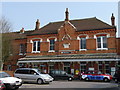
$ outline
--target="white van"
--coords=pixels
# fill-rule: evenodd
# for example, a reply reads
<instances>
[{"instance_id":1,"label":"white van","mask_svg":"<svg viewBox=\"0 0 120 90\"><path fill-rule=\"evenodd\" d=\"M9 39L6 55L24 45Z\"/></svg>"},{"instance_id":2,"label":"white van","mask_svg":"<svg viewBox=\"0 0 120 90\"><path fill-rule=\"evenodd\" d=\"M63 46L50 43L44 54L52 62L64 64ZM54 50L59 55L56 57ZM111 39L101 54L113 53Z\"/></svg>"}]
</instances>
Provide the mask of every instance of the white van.
<instances>
[{"instance_id":1,"label":"white van","mask_svg":"<svg viewBox=\"0 0 120 90\"><path fill-rule=\"evenodd\" d=\"M20 69L16 69L15 73L14 71L14 76L18 78L22 79L23 82L35 82L39 84L52 82L53 80L53 79L49 74L45 74L41 73L39 69L31 68L18 68Z\"/></svg>"}]
</instances>

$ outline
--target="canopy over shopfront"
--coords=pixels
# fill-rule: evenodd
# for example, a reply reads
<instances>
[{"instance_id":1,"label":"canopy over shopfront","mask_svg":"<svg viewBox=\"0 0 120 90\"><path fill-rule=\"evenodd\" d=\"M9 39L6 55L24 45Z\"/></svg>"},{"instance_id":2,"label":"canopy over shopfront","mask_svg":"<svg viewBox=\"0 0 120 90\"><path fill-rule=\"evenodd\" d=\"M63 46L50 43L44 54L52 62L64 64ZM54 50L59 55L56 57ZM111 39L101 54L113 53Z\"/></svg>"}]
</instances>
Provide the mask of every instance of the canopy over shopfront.
<instances>
[{"instance_id":1,"label":"canopy over shopfront","mask_svg":"<svg viewBox=\"0 0 120 90\"><path fill-rule=\"evenodd\" d=\"M117 55L113 53L107 54L109 53L105 54L93 54L79 55L64 55L50 56L33 56L35 57L31 56L28 56L24 58L20 58L18 61L18 65L20 63L32 63L47 62L75 62L88 61L88 62L91 61L119 61L120 60L120 56Z\"/></svg>"}]
</instances>

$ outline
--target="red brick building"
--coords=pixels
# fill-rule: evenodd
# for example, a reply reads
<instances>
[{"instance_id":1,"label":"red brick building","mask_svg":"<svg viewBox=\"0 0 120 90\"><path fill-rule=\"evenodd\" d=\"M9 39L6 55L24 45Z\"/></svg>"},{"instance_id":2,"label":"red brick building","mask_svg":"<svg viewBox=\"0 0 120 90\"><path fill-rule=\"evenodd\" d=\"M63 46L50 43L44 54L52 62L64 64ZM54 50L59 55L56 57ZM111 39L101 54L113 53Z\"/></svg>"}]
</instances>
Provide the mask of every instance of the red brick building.
<instances>
[{"instance_id":1,"label":"red brick building","mask_svg":"<svg viewBox=\"0 0 120 90\"><path fill-rule=\"evenodd\" d=\"M75 75L76 75L87 70L99 70L104 73L110 73L112 76L115 72L115 71L117 64L119 59L120 61L120 56L117 54L120 54L120 46L120 41L119 37L117 40L116 35L115 18L112 13L111 21L112 25L110 25L100 20L95 17L91 18L73 20L69 20L69 14L68 9L66 9L65 16L65 20L63 21L56 22L52 22L48 24L43 27L40 27L40 22L41 21L37 20L35 30L29 31L25 31L23 27L20 32L16 32L17 38L13 41L16 55L18 57L16 61L13 63L17 63L19 67L32 67L39 68L46 73L49 73L50 70L58 69L60 70L64 70ZM13 62L10 62L3 68L7 69L8 65ZM10 68L14 68L12 70L16 69L13 66Z\"/></svg>"}]
</instances>

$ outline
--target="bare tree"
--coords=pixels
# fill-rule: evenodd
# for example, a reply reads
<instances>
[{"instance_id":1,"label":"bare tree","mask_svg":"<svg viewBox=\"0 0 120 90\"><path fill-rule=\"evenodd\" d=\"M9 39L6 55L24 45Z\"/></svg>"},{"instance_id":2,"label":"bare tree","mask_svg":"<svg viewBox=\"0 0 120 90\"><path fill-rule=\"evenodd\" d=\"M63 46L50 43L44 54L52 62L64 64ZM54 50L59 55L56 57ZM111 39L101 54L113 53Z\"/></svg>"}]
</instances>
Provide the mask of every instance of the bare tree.
<instances>
[{"instance_id":1,"label":"bare tree","mask_svg":"<svg viewBox=\"0 0 120 90\"><path fill-rule=\"evenodd\" d=\"M7 62L9 55L10 57L11 49L11 40L10 33L12 30L12 26L10 22L4 17L3 16L0 20L0 70L4 69L3 68L3 65L6 60Z\"/></svg>"}]
</instances>

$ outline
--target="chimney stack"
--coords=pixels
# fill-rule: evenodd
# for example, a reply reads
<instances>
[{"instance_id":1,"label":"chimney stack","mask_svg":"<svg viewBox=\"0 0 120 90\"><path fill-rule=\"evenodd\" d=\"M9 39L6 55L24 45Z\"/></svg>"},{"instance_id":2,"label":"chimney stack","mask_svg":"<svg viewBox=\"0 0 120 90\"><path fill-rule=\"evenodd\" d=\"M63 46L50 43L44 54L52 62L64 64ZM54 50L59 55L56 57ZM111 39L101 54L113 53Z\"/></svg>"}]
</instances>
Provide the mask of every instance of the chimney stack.
<instances>
[{"instance_id":1,"label":"chimney stack","mask_svg":"<svg viewBox=\"0 0 120 90\"><path fill-rule=\"evenodd\" d=\"M111 21L112 26L115 26L115 18L112 12Z\"/></svg>"},{"instance_id":2,"label":"chimney stack","mask_svg":"<svg viewBox=\"0 0 120 90\"><path fill-rule=\"evenodd\" d=\"M21 34L25 32L24 28L22 26L22 29L20 31Z\"/></svg>"},{"instance_id":3,"label":"chimney stack","mask_svg":"<svg viewBox=\"0 0 120 90\"><path fill-rule=\"evenodd\" d=\"M69 19L69 15L68 8L66 8L65 17L65 21L68 21Z\"/></svg>"},{"instance_id":4,"label":"chimney stack","mask_svg":"<svg viewBox=\"0 0 120 90\"><path fill-rule=\"evenodd\" d=\"M36 22L36 26L35 30L39 30L40 26L40 23L38 18Z\"/></svg>"}]
</instances>

